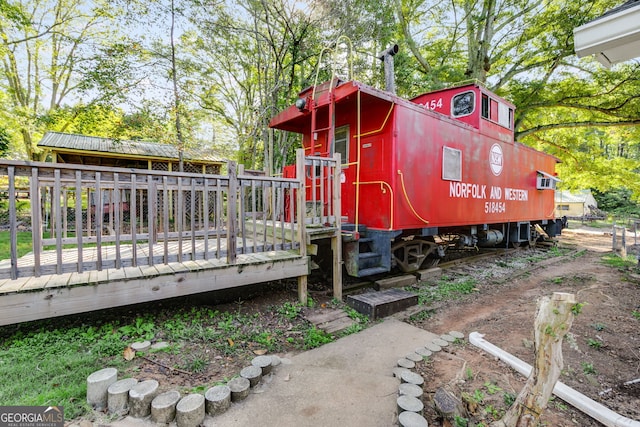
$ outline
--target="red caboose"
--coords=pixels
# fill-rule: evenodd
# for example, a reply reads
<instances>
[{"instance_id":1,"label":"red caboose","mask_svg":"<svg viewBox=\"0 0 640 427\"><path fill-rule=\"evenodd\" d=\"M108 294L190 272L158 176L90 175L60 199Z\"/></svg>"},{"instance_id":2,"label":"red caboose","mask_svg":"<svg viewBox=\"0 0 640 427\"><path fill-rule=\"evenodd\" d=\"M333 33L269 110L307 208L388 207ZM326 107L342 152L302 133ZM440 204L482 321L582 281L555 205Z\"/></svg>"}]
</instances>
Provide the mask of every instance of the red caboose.
<instances>
[{"instance_id":1,"label":"red caboose","mask_svg":"<svg viewBox=\"0 0 640 427\"><path fill-rule=\"evenodd\" d=\"M554 216L555 165L558 159L514 141L513 124L514 106L476 83L436 91L408 100L354 81L335 80L302 91L296 104L272 119L270 127L302 134L302 143L307 155L331 156L338 151L342 157L341 191L344 239L343 254L348 273L360 277L388 271L395 266L410 271L438 262L447 247L483 246L532 244L543 234L554 236L560 233L561 223Z\"/></svg>"}]
</instances>

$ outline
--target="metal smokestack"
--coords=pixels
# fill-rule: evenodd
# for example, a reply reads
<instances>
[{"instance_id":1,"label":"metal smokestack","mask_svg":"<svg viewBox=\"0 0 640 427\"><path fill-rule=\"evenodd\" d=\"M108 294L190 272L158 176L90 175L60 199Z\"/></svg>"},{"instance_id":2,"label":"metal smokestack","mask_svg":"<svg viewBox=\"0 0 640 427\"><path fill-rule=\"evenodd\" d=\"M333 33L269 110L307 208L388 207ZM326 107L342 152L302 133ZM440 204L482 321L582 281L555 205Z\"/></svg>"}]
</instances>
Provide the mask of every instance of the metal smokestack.
<instances>
[{"instance_id":1,"label":"metal smokestack","mask_svg":"<svg viewBox=\"0 0 640 427\"><path fill-rule=\"evenodd\" d=\"M383 61L384 65L385 83L386 91L396 94L395 84L394 69L394 61L393 56L398 52L399 48L397 44L395 44L379 54L379 59Z\"/></svg>"}]
</instances>

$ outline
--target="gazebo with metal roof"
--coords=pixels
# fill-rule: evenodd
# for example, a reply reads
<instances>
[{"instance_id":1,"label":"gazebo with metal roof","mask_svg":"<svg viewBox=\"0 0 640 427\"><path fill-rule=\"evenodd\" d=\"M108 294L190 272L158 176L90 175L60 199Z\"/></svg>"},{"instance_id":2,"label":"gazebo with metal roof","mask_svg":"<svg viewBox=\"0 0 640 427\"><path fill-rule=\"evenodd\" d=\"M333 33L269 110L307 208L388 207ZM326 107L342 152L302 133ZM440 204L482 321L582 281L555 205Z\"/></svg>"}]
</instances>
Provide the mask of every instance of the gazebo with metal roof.
<instances>
[{"instance_id":1,"label":"gazebo with metal roof","mask_svg":"<svg viewBox=\"0 0 640 427\"><path fill-rule=\"evenodd\" d=\"M65 163L155 170L178 171L179 152L177 146L153 142L124 140L56 132L47 132L39 142L38 147L50 151L52 160L57 163ZM184 172L215 174L219 174L225 161L209 152L188 149L183 152L184 166Z\"/></svg>"}]
</instances>

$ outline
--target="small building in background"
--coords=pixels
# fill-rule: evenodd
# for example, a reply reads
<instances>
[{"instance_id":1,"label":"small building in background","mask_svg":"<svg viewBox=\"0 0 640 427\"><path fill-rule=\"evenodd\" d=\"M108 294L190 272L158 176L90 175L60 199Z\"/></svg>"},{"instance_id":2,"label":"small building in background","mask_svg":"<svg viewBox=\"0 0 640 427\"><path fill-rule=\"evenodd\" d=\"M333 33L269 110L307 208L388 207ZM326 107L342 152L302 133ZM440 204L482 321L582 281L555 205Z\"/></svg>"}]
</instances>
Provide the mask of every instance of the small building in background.
<instances>
[{"instance_id":1,"label":"small building in background","mask_svg":"<svg viewBox=\"0 0 640 427\"><path fill-rule=\"evenodd\" d=\"M578 190L573 192L566 190L556 190L555 195L556 216L559 217L565 216L570 217L584 217L592 214L592 210L597 209L597 202L589 189L584 190Z\"/></svg>"},{"instance_id":2,"label":"small building in background","mask_svg":"<svg viewBox=\"0 0 640 427\"><path fill-rule=\"evenodd\" d=\"M47 132L38 144L39 148L49 151L53 162L112 167L132 168L165 171L179 171L179 149L174 145L143 141L134 141L55 132ZM226 162L212 153L186 149L183 154L183 172L213 174L220 174L222 166Z\"/></svg>"}]
</instances>

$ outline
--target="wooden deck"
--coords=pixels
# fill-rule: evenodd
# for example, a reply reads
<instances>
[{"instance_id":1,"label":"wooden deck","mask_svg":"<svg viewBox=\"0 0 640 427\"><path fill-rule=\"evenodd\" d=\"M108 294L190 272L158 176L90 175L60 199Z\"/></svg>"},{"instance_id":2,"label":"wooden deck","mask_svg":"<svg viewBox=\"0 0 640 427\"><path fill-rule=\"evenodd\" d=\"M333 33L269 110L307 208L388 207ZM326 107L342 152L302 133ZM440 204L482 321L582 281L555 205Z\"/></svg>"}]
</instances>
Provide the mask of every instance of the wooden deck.
<instances>
[{"instance_id":1,"label":"wooden deck","mask_svg":"<svg viewBox=\"0 0 640 427\"><path fill-rule=\"evenodd\" d=\"M115 268L93 271L45 275L38 277L29 276L16 279L5 279L0 282L0 306L2 310L0 325L4 325L158 300L189 295L306 275L309 270L308 257L302 257L295 251L270 251L238 256L234 265L227 264L225 259L199 260L131 267Z\"/></svg>"},{"instance_id":2,"label":"wooden deck","mask_svg":"<svg viewBox=\"0 0 640 427\"><path fill-rule=\"evenodd\" d=\"M307 303L306 279L311 267L306 247L315 239L331 239L335 266L340 266L340 227L335 212L339 212L339 159L306 158L298 151L298 176L305 176L304 168L320 166L331 170L334 190L331 203L325 203L337 211L307 214L303 180L237 174L233 164L225 176L93 167L78 165L0 161L0 174L8 178L9 210L11 225L11 259L0 261L0 325L4 325L195 294L296 277L300 302ZM23 186L27 180L32 195L41 195L31 199L32 253L17 257L17 226L15 189L18 179ZM108 194L109 206L105 205L104 215L90 213L89 200L105 200L104 194ZM341 269L334 267L334 297L342 299Z\"/></svg>"}]
</instances>

